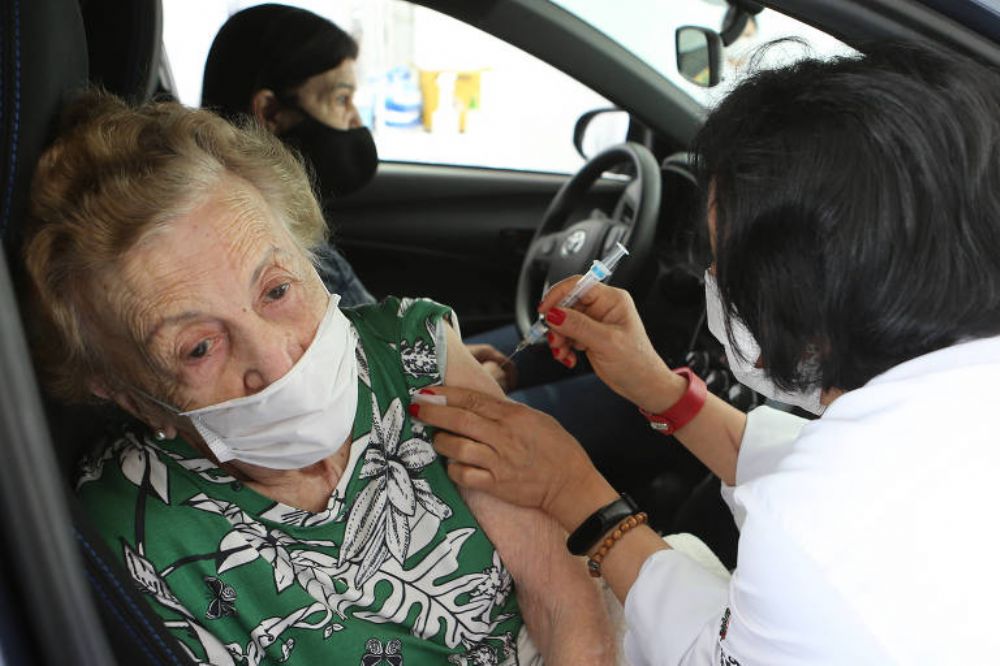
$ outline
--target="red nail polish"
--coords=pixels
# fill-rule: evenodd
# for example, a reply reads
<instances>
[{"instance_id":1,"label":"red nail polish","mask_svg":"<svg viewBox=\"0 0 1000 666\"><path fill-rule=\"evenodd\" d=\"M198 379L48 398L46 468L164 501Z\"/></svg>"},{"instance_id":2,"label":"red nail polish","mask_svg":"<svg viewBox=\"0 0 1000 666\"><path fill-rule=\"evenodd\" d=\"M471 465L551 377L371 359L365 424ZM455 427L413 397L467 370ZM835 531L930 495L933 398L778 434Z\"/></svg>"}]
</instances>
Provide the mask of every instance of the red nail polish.
<instances>
[{"instance_id":1,"label":"red nail polish","mask_svg":"<svg viewBox=\"0 0 1000 666\"><path fill-rule=\"evenodd\" d=\"M548 342L550 346L555 343L554 342L554 334L550 332L546 334Z\"/></svg>"},{"instance_id":2,"label":"red nail polish","mask_svg":"<svg viewBox=\"0 0 1000 666\"><path fill-rule=\"evenodd\" d=\"M552 354L555 359L559 359L559 357L562 351L559 347L553 347L552 346L551 351Z\"/></svg>"},{"instance_id":3,"label":"red nail polish","mask_svg":"<svg viewBox=\"0 0 1000 666\"><path fill-rule=\"evenodd\" d=\"M546 315L546 320L550 323L556 325L561 325L565 321L566 315L565 311L556 307L552 307Z\"/></svg>"},{"instance_id":4,"label":"red nail polish","mask_svg":"<svg viewBox=\"0 0 1000 666\"><path fill-rule=\"evenodd\" d=\"M430 395L436 395L435 392L427 388L423 388L418 391L419 394Z\"/></svg>"},{"instance_id":5,"label":"red nail polish","mask_svg":"<svg viewBox=\"0 0 1000 666\"><path fill-rule=\"evenodd\" d=\"M416 418L419 416L420 404L411 403L408 407L409 414L413 417Z\"/></svg>"},{"instance_id":6,"label":"red nail polish","mask_svg":"<svg viewBox=\"0 0 1000 666\"><path fill-rule=\"evenodd\" d=\"M571 369L575 367L576 363L575 356L567 355L566 357L560 360L566 367Z\"/></svg>"}]
</instances>

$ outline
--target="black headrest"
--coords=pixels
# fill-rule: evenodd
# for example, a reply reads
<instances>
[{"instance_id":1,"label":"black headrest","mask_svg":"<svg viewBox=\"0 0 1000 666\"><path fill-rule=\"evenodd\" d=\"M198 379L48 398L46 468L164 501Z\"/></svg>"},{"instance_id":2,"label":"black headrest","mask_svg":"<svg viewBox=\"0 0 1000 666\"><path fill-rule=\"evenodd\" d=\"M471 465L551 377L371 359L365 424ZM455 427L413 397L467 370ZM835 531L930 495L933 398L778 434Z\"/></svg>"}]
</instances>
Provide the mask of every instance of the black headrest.
<instances>
[{"instance_id":1,"label":"black headrest","mask_svg":"<svg viewBox=\"0 0 1000 666\"><path fill-rule=\"evenodd\" d=\"M90 80L115 94L136 103L148 101L157 90L162 42L162 8L160 0L80 0L86 33L90 66Z\"/></svg>"},{"instance_id":2,"label":"black headrest","mask_svg":"<svg viewBox=\"0 0 1000 666\"><path fill-rule=\"evenodd\" d=\"M3 0L0 6L0 137L0 237L10 257L15 255L20 238L20 224L25 215L28 190L35 165L43 148L51 137L58 111L62 104L87 83L88 64L85 34L79 7L74 0Z\"/></svg>"},{"instance_id":3,"label":"black headrest","mask_svg":"<svg viewBox=\"0 0 1000 666\"><path fill-rule=\"evenodd\" d=\"M61 106L87 85L87 50L82 17L76 0L0 0L0 235L11 271L17 273L20 263L20 247L30 185L36 163L46 144L52 139ZM101 421L91 409L69 409L50 403L46 406L62 467L68 468L81 449L90 448L96 440ZM2 312L0 316L11 317L18 313Z\"/></svg>"}]
</instances>

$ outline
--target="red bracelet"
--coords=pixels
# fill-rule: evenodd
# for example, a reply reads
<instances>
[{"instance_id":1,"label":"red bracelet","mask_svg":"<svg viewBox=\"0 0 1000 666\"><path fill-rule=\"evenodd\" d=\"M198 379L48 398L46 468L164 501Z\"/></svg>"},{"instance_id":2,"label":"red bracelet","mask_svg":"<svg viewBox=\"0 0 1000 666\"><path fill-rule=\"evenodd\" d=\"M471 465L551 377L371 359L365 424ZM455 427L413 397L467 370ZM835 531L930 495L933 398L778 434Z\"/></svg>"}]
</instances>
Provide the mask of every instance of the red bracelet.
<instances>
[{"instance_id":1,"label":"red bracelet","mask_svg":"<svg viewBox=\"0 0 1000 666\"><path fill-rule=\"evenodd\" d=\"M695 418L705 404L707 393L707 389L704 381L688 367L683 367L675 370L676 374L686 378L688 382L686 390L682 397L671 407L659 413L652 413L642 409L639 410L649 421L652 428L665 435L671 435Z\"/></svg>"}]
</instances>

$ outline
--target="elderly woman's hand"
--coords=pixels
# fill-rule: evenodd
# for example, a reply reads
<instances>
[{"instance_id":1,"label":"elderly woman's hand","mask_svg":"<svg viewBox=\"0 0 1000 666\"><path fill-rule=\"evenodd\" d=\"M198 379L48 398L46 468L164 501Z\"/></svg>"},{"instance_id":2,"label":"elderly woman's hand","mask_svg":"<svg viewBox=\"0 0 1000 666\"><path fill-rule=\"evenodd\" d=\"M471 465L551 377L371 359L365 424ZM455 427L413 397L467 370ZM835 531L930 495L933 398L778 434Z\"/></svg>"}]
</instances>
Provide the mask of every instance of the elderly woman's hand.
<instances>
[{"instance_id":1,"label":"elderly woman's hand","mask_svg":"<svg viewBox=\"0 0 1000 666\"><path fill-rule=\"evenodd\" d=\"M684 392L685 381L671 372L652 346L630 295L624 290L598 284L581 298L574 311L555 307L579 280L579 276L573 276L554 285L539 304L538 311L544 314L550 328L549 343L555 357L571 368L576 364L575 350L585 352L595 372L611 389L642 408L656 412L671 404Z\"/></svg>"},{"instance_id":2,"label":"elderly woman's hand","mask_svg":"<svg viewBox=\"0 0 1000 666\"><path fill-rule=\"evenodd\" d=\"M470 390L446 387L434 387L414 396L411 412L416 418L440 429L434 438L434 446L439 453L449 459L448 475L460 486L484 491L514 504L542 509L570 531L596 509L617 497L616 492L597 471L578 442L551 417L524 405ZM448 404L435 404L426 400L428 394L444 396Z\"/></svg>"},{"instance_id":3,"label":"elderly woman's hand","mask_svg":"<svg viewBox=\"0 0 1000 666\"><path fill-rule=\"evenodd\" d=\"M498 384L505 394L511 391L517 386L518 373L516 364L510 362L507 356L491 345L479 343L481 344L466 344L467 348L475 359Z\"/></svg>"}]
</instances>

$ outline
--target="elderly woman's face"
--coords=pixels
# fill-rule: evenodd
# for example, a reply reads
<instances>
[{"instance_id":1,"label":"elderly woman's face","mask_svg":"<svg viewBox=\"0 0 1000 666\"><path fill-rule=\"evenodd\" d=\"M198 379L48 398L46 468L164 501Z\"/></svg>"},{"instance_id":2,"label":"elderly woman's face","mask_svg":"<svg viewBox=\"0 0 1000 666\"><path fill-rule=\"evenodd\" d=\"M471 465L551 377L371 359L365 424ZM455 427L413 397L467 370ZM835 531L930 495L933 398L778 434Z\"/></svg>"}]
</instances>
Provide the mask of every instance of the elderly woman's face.
<instances>
[{"instance_id":1,"label":"elderly woman's face","mask_svg":"<svg viewBox=\"0 0 1000 666\"><path fill-rule=\"evenodd\" d=\"M186 411L255 393L285 374L307 349L329 302L327 292L306 256L256 190L236 179L227 179L191 211L145 239L126 255L119 276L111 275L107 289L121 291L119 313L131 339L139 345L133 382Z\"/></svg>"}]
</instances>

